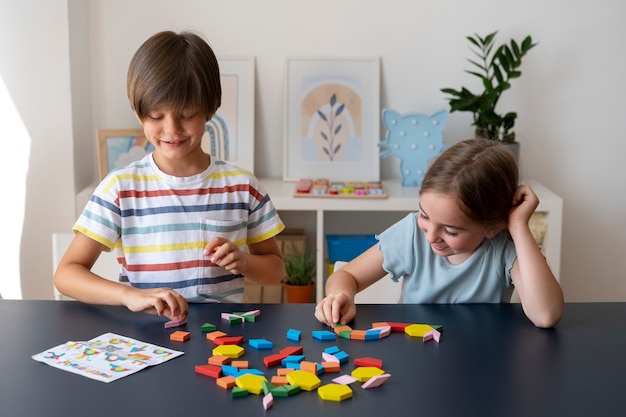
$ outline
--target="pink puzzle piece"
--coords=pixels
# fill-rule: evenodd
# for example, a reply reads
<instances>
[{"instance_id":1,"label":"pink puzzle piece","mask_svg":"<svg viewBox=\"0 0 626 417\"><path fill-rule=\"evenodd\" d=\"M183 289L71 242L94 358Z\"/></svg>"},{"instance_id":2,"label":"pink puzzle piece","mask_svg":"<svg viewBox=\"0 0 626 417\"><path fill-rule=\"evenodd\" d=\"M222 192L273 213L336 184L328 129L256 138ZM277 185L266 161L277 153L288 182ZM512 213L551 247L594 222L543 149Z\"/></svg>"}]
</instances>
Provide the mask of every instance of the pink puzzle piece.
<instances>
[{"instance_id":1,"label":"pink puzzle piece","mask_svg":"<svg viewBox=\"0 0 626 417\"><path fill-rule=\"evenodd\" d=\"M377 387L384 383L387 379L389 379L391 375L386 373L381 375L375 376L371 378L367 381L360 386L365 389Z\"/></svg>"},{"instance_id":2,"label":"pink puzzle piece","mask_svg":"<svg viewBox=\"0 0 626 417\"><path fill-rule=\"evenodd\" d=\"M340 361L336 356L329 354L325 352L322 352L322 357L325 362L340 362Z\"/></svg>"},{"instance_id":3,"label":"pink puzzle piece","mask_svg":"<svg viewBox=\"0 0 626 417\"><path fill-rule=\"evenodd\" d=\"M348 385L356 381L357 381L357 379L347 374L345 374L340 376L333 379L332 381L336 383L344 385Z\"/></svg>"},{"instance_id":4,"label":"pink puzzle piece","mask_svg":"<svg viewBox=\"0 0 626 417\"><path fill-rule=\"evenodd\" d=\"M265 410L268 410L273 404L273 396L271 392L269 393L263 397L263 406Z\"/></svg>"},{"instance_id":5,"label":"pink puzzle piece","mask_svg":"<svg viewBox=\"0 0 626 417\"><path fill-rule=\"evenodd\" d=\"M424 333L423 340L425 342L429 340L433 340L433 339L438 343L440 342L440 338L441 334L439 331L433 329L433 330Z\"/></svg>"},{"instance_id":6,"label":"pink puzzle piece","mask_svg":"<svg viewBox=\"0 0 626 417\"><path fill-rule=\"evenodd\" d=\"M187 319L186 318L179 320L175 320L169 321L164 324L164 328L168 328L177 327L183 325L187 323Z\"/></svg>"}]
</instances>

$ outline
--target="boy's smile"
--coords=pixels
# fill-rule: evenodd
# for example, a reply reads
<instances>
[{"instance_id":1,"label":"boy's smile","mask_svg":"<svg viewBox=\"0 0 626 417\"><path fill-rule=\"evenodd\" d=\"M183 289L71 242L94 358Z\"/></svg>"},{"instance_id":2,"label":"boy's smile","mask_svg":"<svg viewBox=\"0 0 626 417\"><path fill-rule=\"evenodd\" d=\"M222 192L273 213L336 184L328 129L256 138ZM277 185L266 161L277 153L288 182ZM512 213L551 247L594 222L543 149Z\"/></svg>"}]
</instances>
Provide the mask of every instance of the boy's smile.
<instances>
[{"instance_id":1,"label":"boy's smile","mask_svg":"<svg viewBox=\"0 0 626 417\"><path fill-rule=\"evenodd\" d=\"M159 109L150 112L144 119L140 120L147 138L155 147L153 158L155 162L163 172L175 176L189 176L197 174L203 171L207 168L210 161L209 157L202 151L201 144L207 118L199 112L192 110L188 110L180 114L168 109Z\"/></svg>"}]
</instances>

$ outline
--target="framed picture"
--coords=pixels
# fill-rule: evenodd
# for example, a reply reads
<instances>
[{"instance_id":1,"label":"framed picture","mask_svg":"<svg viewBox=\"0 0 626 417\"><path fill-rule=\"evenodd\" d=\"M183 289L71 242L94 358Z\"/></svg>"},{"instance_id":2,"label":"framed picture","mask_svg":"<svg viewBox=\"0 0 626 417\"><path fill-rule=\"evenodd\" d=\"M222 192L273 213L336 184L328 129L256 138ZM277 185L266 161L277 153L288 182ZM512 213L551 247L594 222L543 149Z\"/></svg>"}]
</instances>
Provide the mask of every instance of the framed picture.
<instances>
[{"instance_id":1,"label":"framed picture","mask_svg":"<svg viewBox=\"0 0 626 417\"><path fill-rule=\"evenodd\" d=\"M125 166L141 158L154 150L154 146L150 143L144 135L143 129L118 129L114 130L97 130L97 148L99 176L101 181L112 170L116 168Z\"/></svg>"},{"instance_id":2,"label":"framed picture","mask_svg":"<svg viewBox=\"0 0 626 417\"><path fill-rule=\"evenodd\" d=\"M222 89L222 102L214 117L206 123L202 144L203 150L217 159L220 159L254 173L254 123L255 61L254 57L227 57L218 58ZM141 158L154 150L154 146L145 138L142 129L119 129L115 130L97 130L99 175L101 181L113 168L125 166Z\"/></svg>"},{"instance_id":3,"label":"framed picture","mask_svg":"<svg viewBox=\"0 0 626 417\"><path fill-rule=\"evenodd\" d=\"M369 57L345 59L288 57L286 61L285 110L285 136L283 166L283 181L296 181L302 178L330 177L339 179L379 181L380 152L377 145L380 140L380 65L378 57Z\"/></svg>"},{"instance_id":4,"label":"framed picture","mask_svg":"<svg viewBox=\"0 0 626 417\"><path fill-rule=\"evenodd\" d=\"M222 92L222 100L221 105L214 116L206 125L202 145L204 151L217 158L254 173L254 121L255 77L255 57L218 57L220 69Z\"/></svg>"}]
</instances>

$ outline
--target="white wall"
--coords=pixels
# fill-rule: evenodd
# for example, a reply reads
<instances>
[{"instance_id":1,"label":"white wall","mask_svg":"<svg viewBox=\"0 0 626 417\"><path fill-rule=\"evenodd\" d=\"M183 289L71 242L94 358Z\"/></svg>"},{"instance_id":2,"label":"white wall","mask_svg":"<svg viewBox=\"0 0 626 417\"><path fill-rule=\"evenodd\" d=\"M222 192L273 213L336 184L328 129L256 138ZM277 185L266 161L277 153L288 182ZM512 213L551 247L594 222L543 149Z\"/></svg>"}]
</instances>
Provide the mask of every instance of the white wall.
<instances>
[{"instance_id":1,"label":"white wall","mask_svg":"<svg viewBox=\"0 0 626 417\"><path fill-rule=\"evenodd\" d=\"M52 298L51 257L51 232L70 226L74 215L73 205L74 185L72 119L70 104L70 87L67 0L38 1L34 0L0 0L0 75L31 140L27 169L25 207L4 185L24 182L20 175L23 167L7 170L7 163L22 164L22 157L15 152L25 139L12 133L5 128L16 121L6 121L10 114L0 113L2 153L9 161L3 158L2 193L2 224L16 222L21 224L22 238L6 235L6 227L2 227L4 244L0 254L0 265L13 264L12 252L7 246L21 248L20 264L22 279L22 294L24 298ZM4 272L0 278L4 288L20 277ZM24 221L12 214L12 210L23 210ZM17 298L11 293L3 298Z\"/></svg>"},{"instance_id":2,"label":"white wall","mask_svg":"<svg viewBox=\"0 0 626 417\"><path fill-rule=\"evenodd\" d=\"M626 145L620 123L626 113L626 82L622 74L626 61L626 4L621 0L581 1L574 6L569 1L455 0L436 2L405 0L318 0L309 2L286 0L245 1L91 0L86 4L77 0L0 2L3 17L7 9L19 23L1 29L2 61L0 73L14 95L31 134L32 146L26 217L21 257L24 297L29 298L51 298L49 233L69 230L73 221L72 197L76 190L96 179L94 129L136 127L136 122L130 111L125 92L125 73L131 55L148 36L160 30L198 29L206 35L218 55L253 55L257 60L255 141L257 176L280 178L282 174L283 100L283 60L286 55L339 56L379 55L382 63L381 105L398 111L430 113L448 106L439 88L476 85L466 72L468 52L465 35L500 30L500 41L532 35L539 45L529 53L522 67L523 75L503 97L502 109L518 111L517 134L522 144L521 175L540 181L564 198L564 215L561 278L567 301L626 301L626 169L623 162ZM453 113L443 134L452 143L471 136L470 115ZM394 161L388 158L381 162L383 178L398 177ZM72 102L70 107L68 50L71 55ZM38 90L28 87L37 82ZM54 179L54 187L45 184Z\"/></svg>"}]
</instances>

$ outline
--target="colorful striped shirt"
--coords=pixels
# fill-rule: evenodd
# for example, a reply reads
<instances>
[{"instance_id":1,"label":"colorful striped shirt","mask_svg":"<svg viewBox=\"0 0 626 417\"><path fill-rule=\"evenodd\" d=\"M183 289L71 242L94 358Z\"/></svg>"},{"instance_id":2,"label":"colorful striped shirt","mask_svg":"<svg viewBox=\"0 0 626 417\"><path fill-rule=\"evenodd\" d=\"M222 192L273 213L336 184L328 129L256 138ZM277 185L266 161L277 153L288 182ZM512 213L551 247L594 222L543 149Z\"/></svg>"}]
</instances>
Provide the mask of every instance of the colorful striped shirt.
<instances>
[{"instance_id":1,"label":"colorful striped shirt","mask_svg":"<svg viewBox=\"0 0 626 417\"><path fill-rule=\"evenodd\" d=\"M191 302L243 302L244 276L232 274L211 262L202 252L211 237L220 236L229 239L243 250L250 244L261 242L280 233L285 227L267 194L258 180L249 172L220 161L215 161L202 173L189 177L174 177L160 171L150 154L139 161L112 171L97 187L73 228L113 250L120 265L119 280L143 289L165 287L174 289Z\"/></svg>"}]
</instances>

